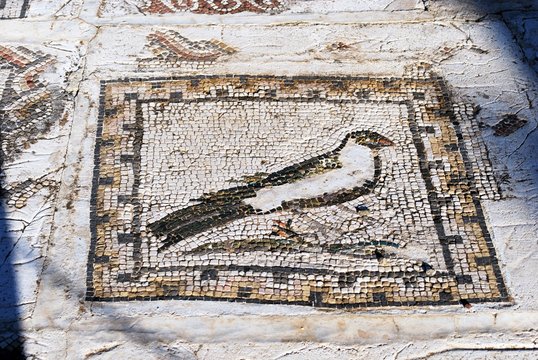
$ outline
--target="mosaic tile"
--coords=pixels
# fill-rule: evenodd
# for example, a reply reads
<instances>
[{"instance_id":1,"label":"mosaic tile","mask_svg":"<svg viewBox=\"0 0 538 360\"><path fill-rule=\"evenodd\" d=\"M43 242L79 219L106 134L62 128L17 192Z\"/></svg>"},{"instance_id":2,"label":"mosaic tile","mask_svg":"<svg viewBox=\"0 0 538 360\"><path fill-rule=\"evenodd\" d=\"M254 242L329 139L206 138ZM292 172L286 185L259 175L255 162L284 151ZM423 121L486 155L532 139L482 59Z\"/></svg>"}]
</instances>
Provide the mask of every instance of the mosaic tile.
<instances>
[{"instance_id":1,"label":"mosaic tile","mask_svg":"<svg viewBox=\"0 0 538 360\"><path fill-rule=\"evenodd\" d=\"M24 47L0 46L0 108L1 132L0 166L15 161L23 151L36 142L50 131L51 127L61 119L64 113L66 95L64 91L55 86L50 86L42 77L44 71L56 61L53 56L37 51L32 51ZM38 179L31 178L15 183L5 183L4 175L2 171L2 195L7 195L8 199L7 204L20 209L26 205L28 199L43 188L53 190L57 188L57 182L49 177L50 173Z\"/></svg>"},{"instance_id":2,"label":"mosaic tile","mask_svg":"<svg viewBox=\"0 0 538 360\"><path fill-rule=\"evenodd\" d=\"M480 200L500 198L484 146L477 140L471 105L452 103L443 80L421 65L401 78L351 77L197 76L172 78L128 79L102 82L90 219L92 235L88 266L87 299L97 301L178 299L216 300L307 305L323 307L368 307L454 304L463 302L504 301L508 299Z\"/></svg>"},{"instance_id":3,"label":"mosaic tile","mask_svg":"<svg viewBox=\"0 0 538 360\"><path fill-rule=\"evenodd\" d=\"M64 108L65 94L49 85L40 78L45 69L53 64L55 60L51 55L32 51L24 47L0 46L0 114L2 121L1 131L2 135L1 144L1 157L3 161L11 161L23 149L34 143L39 136L47 132L55 121L61 116Z\"/></svg>"},{"instance_id":4,"label":"mosaic tile","mask_svg":"<svg viewBox=\"0 0 538 360\"><path fill-rule=\"evenodd\" d=\"M29 199L38 192L43 189L47 189L51 194L59 188L59 182L49 178L49 174L47 174L38 179L34 179L30 178L21 182L13 184L6 184L3 189L4 193L8 195L7 205L20 209L26 206Z\"/></svg>"},{"instance_id":5,"label":"mosaic tile","mask_svg":"<svg viewBox=\"0 0 538 360\"><path fill-rule=\"evenodd\" d=\"M42 272L48 253L49 243L57 209L56 202L62 177L70 128L69 124L72 108L66 89L66 70L69 66L66 60L74 62L75 57L64 56L69 50L56 51L47 47L52 53L35 50L37 44L21 46L0 46L0 200L2 213L0 251L2 262L0 269L0 317L3 332L0 332L0 359L17 359L27 343L25 337L21 335L20 319L29 319L35 310Z\"/></svg>"},{"instance_id":6,"label":"mosaic tile","mask_svg":"<svg viewBox=\"0 0 538 360\"><path fill-rule=\"evenodd\" d=\"M515 132L526 125L528 121L519 117L514 114L508 114L504 116L501 121L500 121L492 127L494 131L494 136L508 136Z\"/></svg>"},{"instance_id":7,"label":"mosaic tile","mask_svg":"<svg viewBox=\"0 0 538 360\"><path fill-rule=\"evenodd\" d=\"M215 39L194 41L182 36L179 32L171 30L164 30L151 33L148 37L148 44L147 48L152 52L153 56L139 59L139 67L145 70L161 70L165 67L196 69L200 69L213 64L216 61L223 56L230 55L236 52L236 50L224 43Z\"/></svg>"},{"instance_id":8,"label":"mosaic tile","mask_svg":"<svg viewBox=\"0 0 538 360\"><path fill-rule=\"evenodd\" d=\"M181 12L190 12L202 14L229 14L245 12L262 13L272 13L282 11L285 7L285 1L281 0L178 0L145 0L142 8L145 12L153 14L163 14Z\"/></svg>"},{"instance_id":9,"label":"mosaic tile","mask_svg":"<svg viewBox=\"0 0 538 360\"><path fill-rule=\"evenodd\" d=\"M161 16L188 16L193 14L214 15L232 15L236 14L240 16L259 16L281 14L312 14L343 13L373 11L387 12L396 11L410 11L423 10L423 4L410 1L393 1L389 0L367 1L345 0L341 1L315 0L101 0L97 16L115 18L126 15Z\"/></svg>"},{"instance_id":10,"label":"mosaic tile","mask_svg":"<svg viewBox=\"0 0 538 360\"><path fill-rule=\"evenodd\" d=\"M27 12L30 4L30 0L0 0L0 19L9 19L22 18L26 17Z\"/></svg>"},{"instance_id":11,"label":"mosaic tile","mask_svg":"<svg viewBox=\"0 0 538 360\"><path fill-rule=\"evenodd\" d=\"M15 353L16 355L23 346L24 342L22 338L16 335L16 332L7 332L5 333L0 333L0 349L2 349L2 354L5 358L10 359L16 359Z\"/></svg>"}]
</instances>

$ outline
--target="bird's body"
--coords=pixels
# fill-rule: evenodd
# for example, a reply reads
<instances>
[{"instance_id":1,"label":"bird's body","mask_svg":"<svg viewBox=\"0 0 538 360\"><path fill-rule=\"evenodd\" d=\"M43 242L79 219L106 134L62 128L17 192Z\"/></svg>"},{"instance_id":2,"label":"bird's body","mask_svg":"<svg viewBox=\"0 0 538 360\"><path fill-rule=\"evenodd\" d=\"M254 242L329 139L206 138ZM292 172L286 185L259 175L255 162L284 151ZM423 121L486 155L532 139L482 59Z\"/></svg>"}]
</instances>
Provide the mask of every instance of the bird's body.
<instances>
[{"instance_id":1,"label":"bird's body","mask_svg":"<svg viewBox=\"0 0 538 360\"><path fill-rule=\"evenodd\" d=\"M391 141L376 133L368 131L359 131L347 135L339 146L333 150L270 174L259 180L254 180L245 185L205 194L199 199L199 203L176 211L149 225L153 234L166 237L163 248L215 227L249 216L296 208L308 208L333 205L352 200L371 191L379 177L380 161L376 151L380 147L392 145Z\"/></svg>"},{"instance_id":2,"label":"bird's body","mask_svg":"<svg viewBox=\"0 0 538 360\"><path fill-rule=\"evenodd\" d=\"M353 142L348 142L341 151L338 158L339 164L338 168L333 169L309 176L296 181L275 186L263 188L257 191L255 197L243 199L243 202L257 209L268 212L284 203L296 200L314 198L321 196L326 193L332 193L362 185L366 181L373 178L374 174L374 161L371 150L367 147Z\"/></svg>"}]
</instances>

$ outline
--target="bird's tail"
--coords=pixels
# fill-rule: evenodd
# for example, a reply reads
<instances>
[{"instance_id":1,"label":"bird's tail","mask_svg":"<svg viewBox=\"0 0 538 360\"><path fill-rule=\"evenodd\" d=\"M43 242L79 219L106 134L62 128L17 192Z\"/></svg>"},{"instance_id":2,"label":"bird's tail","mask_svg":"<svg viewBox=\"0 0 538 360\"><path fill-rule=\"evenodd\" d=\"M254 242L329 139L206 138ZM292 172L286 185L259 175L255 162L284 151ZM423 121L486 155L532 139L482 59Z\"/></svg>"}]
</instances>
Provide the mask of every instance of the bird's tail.
<instances>
[{"instance_id":1,"label":"bird's tail","mask_svg":"<svg viewBox=\"0 0 538 360\"><path fill-rule=\"evenodd\" d=\"M251 206L240 202L236 203L208 202L207 203L197 204L175 212L155 222L148 225L153 234L159 236L166 236L166 239L160 249L161 250L173 244L180 242L185 239L208 230L214 227L223 225L232 221L254 214L256 210Z\"/></svg>"}]
</instances>

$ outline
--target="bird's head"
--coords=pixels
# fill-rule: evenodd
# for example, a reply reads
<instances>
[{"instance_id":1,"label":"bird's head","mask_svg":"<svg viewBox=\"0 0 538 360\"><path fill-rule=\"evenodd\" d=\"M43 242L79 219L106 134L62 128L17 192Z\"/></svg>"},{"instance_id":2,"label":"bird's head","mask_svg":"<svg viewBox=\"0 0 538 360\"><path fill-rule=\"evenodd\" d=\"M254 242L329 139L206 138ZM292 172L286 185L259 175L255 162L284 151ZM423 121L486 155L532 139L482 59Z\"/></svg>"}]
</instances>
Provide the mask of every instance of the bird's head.
<instances>
[{"instance_id":1,"label":"bird's head","mask_svg":"<svg viewBox=\"0 0 538 360\"><path fill-rule=\"evenodd\" d=\"M355 140L357 144L363 145L372 148L376 148L392 146L395 144L390 140L384 136L379 134L379 133L367 130L362 131L358 131L351 134L351 138Z\"/></svg>"}]
</instances>

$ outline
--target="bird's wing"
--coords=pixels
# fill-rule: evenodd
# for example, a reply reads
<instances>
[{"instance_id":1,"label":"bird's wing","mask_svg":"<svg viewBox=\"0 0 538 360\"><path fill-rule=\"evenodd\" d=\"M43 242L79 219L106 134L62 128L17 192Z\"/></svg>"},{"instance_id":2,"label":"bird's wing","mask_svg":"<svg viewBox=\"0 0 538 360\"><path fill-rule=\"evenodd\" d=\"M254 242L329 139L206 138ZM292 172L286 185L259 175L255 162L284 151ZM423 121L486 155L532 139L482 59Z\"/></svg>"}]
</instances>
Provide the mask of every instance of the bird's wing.
<instances>
[{"instance_id":1,"label":"bird's wing","mask_svg":"<svg viewBox=\"0 0 538 360\"><path fill-rule=\"evenodd\" d=\"M332 153L326 154L306 160L298 164L286 167L263 178L249 182L247 185L231 188L203 194L200 198L193 200L205 203L227 203L231 201L238 201L256 196L256 190L269 186L276 186L300 180L313 174L318 174L332 169L339 166L337 159L337 155Z\"/></svg>"},{"instance_id":2,"label":"bird's wing","mask_svg":"<svg viewBox=\"0 0 538 360\"><path fill-rule=\"evenodd\" d=\"M279 171L272 173L261 181L262 187L269 186L276 186L294 182L305 178L314 174L320 174L340 166L337 157L338 153L334 151L306 160L298 164L286 167Z\"/></svg>"},{"instance_id":3,"label":"bird's wing","mask_svg":"<svg viewBox=\"0 0 538 360\"><path fill-rule=\"evenodd\" d=\"M224 205L210 204L199 204L177 211L158 221L148 226L155 235L161 236L166 235L166 239L160 249L165 248L172 244L180 242L188 238L218 226L223 225L235 220L240 219L253 214L256 212L251 206L239 203L229 203Z\"/></svg>"},{"instance_id":4,"label":"bird's wing","mask_svg":"<svg viewBox=\"0 0 538 360\"><path fill-rule=\"evenodd\" d=\"M180 232L184 233L191 232L195 233L200 232L210 224L216 225L235 217L241 217L247 214L253 213L254 209L237 201L238 202L218 203L203 203L192 205L174 212L148 225L153 234L160 236L176 232Z\"/></svg>"},{"instance_id":5,"label":"bird's wing","mask_svg":"<svg viewBox=\"0 0 538 360\"><path fill-rule=\"evenodd\" d=\"M193 200L199 203L176 211L151 224L150 227L154 233L166 233L179 226L187 222L194 216L199 215L208 214L216 208L220 206L227 206L240 203L242 199L256 197L256 191L264 187L271 186L276 186L300 180L312 174L328 171L339 166L338 161L338 154L347 140L347 138L339 147L326 153L303 161L297 164L286 167L278 171L261 178L258 174L249 178L255 179L244 185L216 191L203 194L201 197Z\"/></svg>"},{"instance_id":6,"label":"bird's wing","mask_svg":"<svg viewBox=\"0 0 538 360\"><path fill-rule=\"evenodd\" d=\"M203 194L200 198L192 200L196 201L200 201L206 204L217 204L241 201L243 199L256 196L256 190L263 186L258 182L254 182L244 186L230 188L213 192Z\"/></svg>"}]
</instances>

